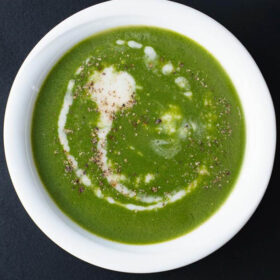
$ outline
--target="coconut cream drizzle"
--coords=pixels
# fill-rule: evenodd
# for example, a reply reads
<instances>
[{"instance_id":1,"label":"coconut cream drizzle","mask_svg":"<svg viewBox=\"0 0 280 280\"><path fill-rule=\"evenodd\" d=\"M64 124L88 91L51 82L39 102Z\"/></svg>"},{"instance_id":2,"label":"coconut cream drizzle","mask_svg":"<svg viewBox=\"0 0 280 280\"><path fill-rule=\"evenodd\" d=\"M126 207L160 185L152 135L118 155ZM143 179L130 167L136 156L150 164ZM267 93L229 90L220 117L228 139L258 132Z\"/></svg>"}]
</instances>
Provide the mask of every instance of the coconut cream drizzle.
<instances>
[{"instance_id":1,"label":"coconut cream drizzle","mask_svg":"<svg viewBox=\"0 0 280 280\"><path fill-rule=\"evenodd\" d=\"M162 67L162 72L164 75L168 75L174 71L174 68L171 62L169 62Z\"/></svg>"},{"instance_id":2,"label":"coconut cream drizzle","mask_svg":"<svg viewBox=\"0 0 280 280\"><path fill-rule=\"evenodd\" d=\"M76 175L81 181L81 183L85 185L86 186L90 186L91 182L89 178L85 175L82 169L79 169L78 164L76 160L70 153L70 149L68 141L66 132L65 131L65 127L70 107L72 105L73 101L73 89L75 82L74 80L70 80L68 84L62 108L59 116L58 123L58 134L61 145L62 145L66 155L67 159L71 165Z\"/></svg>"},{"instance_id":3,"label":"coconut cream drizzle","mask_svg":"<svg viewBox=\"0 0 280 280\"><path fill-rule=\"evenodd\" d=\"M91 186L96 196L101 199L105 199L108 203L115 204L130 210L141 211L151 210L164 207L167 204L172 203L182 198L196 188L200 176L207 175L207 171L203 169L195 180L182 189L173 191L163 197L154 195L145 195L132 190L120 182L124 176L120 174L115 173L107 156L107 136L112 127L114 116L120 110L125 110L133 107L135 100L135 96L137 87L134 78L128 73L123 71L117 72L112 65L101 71L95 71L88 81L94 86L87 87L92 101L96 103L100 116L97 125L98 128L97 133L98 138L97 149L98 165L108 182L116 191L129 198L148 205L139 205L131 203L123 203L103 194L101 189L93 184L90 179L83 170L79 168L77 160L71 155L65 127L69 110L73 102L73 89L75 84L75 80L70 80L67 87L62 108L58 120L58 134L60 142L65 152L65 154L80 182L87 187ZM157 52L150 46L144 47L144 57L146 62L157 61ZM175 82L179 87L189 91L189 83L185 77L178 77ZM174 69L171 61L162 68L163 74L168 74ZM134 41L128 41L127 44L130 48L141 49L143 44ZM145 178L145 184L154 179L153 175L147 174ZM81 65L74 74L79 75L83 69ZM120 45L124 45L125 41L117 39L116 44ZM162 151L159 146L157 152ZM157 145L162 144L155 140Z\"/></svg>"},{"instance_id":4,"label":"coconut cream drizzle","mask_svg":"<svg viewBox=\"0 0 280 280\"><path fill-rule=\"evenodd\" d=\"M146 58L151 61L156 59L157 58L157 54L153 47L149 46L146 46L144 49L144 53Z\"/></svg>"},{"instance_id":5,"label":"coconut cream drizzle","mask_svg":"<svg viewBox=\"0 0 280 280\"><path fill-rule=\"evenodd\" d=\"M131 41L127 41L129 42L127 43L130 48L133 48L138 49L142 48L142 44L132 40Z\"/></svg>"}]
</instances>

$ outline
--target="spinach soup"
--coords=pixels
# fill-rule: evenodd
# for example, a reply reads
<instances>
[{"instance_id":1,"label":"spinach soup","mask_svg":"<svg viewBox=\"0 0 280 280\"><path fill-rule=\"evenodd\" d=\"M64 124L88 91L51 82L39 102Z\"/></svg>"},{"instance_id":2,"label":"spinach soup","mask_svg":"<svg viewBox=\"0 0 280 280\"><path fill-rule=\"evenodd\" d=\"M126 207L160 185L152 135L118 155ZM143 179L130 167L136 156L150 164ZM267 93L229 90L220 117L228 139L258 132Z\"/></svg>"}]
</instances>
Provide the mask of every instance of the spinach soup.
<instances>
[{"instance_id":1,"label":"spinach soup","mask_svg":"<svg viewBox=\"0 0 280 280\"><path fill-rule=\"evenodd\" d=\"M63 212L79 225L96 235L119 242L141 244L161 242L186 234L207 220L225 201L233 188L241 166L245 143L244 117L236 91L230 79L215 58L202 47L190 39L169 30L141 26L116 28L97 34L77 44L60 59L50 72L40 90L34 111L31 136L34 158L41 179L50 195Z\"/></svg>"}]
</instances>

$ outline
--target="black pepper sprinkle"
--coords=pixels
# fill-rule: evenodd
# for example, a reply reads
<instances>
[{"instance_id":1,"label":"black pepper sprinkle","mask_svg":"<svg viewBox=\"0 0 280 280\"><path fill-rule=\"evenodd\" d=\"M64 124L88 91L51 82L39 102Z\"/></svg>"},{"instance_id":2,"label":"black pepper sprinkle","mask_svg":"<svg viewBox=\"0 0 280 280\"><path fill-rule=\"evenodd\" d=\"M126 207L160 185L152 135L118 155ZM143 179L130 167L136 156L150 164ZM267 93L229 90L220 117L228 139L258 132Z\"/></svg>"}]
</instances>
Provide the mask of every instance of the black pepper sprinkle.
<instances>
[{"instance_id":1,"label":"black pepper sprinkle","mask_svg":"<svg viewBox=\"0 0 280 280\"><path fill-rule=\"evenodd\" d=\"M158 187L152 187L152 192L154 192L154 193L158 191Z\"/></svg>"},{"instance_id":2,"label":"black pepper sprinkle","mask_svg":"<svg viewBox=\"0 0 280 280\"><path fill-rule=\"evenodd\" d=\"M80 186L78 190L80 192L78 193L83 193L85 190L86 189L82 186Z\"/></svg>"},{"instance_id":3,"label":"black pepper sprinkle","mask_svg":"<svg viewBox=\"0 0 280 280\"><path fill-rule=\"evenodd\" d=\"M66 165L65 167L65 171L68 173L72 172L73 171L73 167L69 165Z\"/></svg>"}]
</instances>

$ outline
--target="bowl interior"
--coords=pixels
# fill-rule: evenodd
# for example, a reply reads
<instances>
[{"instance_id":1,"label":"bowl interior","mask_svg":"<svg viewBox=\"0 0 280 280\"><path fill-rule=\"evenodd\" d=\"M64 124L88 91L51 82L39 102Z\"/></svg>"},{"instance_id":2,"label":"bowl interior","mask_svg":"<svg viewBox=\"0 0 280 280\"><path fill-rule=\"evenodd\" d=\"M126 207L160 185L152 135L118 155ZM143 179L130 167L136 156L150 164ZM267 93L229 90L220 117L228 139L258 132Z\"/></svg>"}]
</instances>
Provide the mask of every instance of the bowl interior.
<instances>
[{"instance_id":1,"label":"bowl interior","mask_svg":"<svg viewBox=\"0 0 280 280\"><path fill-rule=\"evenodd\" d=\"M188 7L166 1L135 1L124 0L108 2L91 7L76 14L57 26L42 39L31 52L19 71L11 90L5 117L4 139L7 163L14 186L22 203L33 220L54 242L72 254L90 263L114 270L133 272L151 272L167 270L191 263L209 254L224 244L241 228L253 213L264 193L271 173L275 149L275 119L273 107L269 93L263 78L256 65L246 50L233 35L212 19ZM39 178L33 161L30 138L31 122L34 104L41 85L49 71L64 53L77 43L93 34L109 28L127 25L146 25L167 28L185 35L199 43L215 56L229 75L239 95L244 111L246 126L246 150L242 169L234 190L219 211L201 226L185 236L167 242L151 245L127 245L109 241L94 235L82 229L61 212L48 195Z\"/></svg>"}]
</instances>

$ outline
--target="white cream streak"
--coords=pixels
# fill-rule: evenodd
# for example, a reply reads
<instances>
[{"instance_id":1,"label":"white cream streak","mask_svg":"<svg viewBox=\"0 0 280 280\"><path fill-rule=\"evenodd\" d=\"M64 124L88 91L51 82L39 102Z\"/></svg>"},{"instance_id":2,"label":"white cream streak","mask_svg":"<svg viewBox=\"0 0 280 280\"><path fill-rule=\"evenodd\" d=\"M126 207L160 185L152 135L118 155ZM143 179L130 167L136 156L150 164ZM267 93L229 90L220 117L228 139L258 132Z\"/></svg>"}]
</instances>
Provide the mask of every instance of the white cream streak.
<instances>
[{"instance_id":1,"label":"white cream streak","mask_svg":"<svg viewBox=\"0 0 280 280\"><path fill-rule=\"evenodd\" d=\"M123 195L130 198L143 203L153 203L149 205L143 205L127 204L117 201L111 197L104 196L100 188L93 185L89 177L85 175L84 170L79 168L77 160L70 153L70 149L65 128L68 113L73 101L73 89L75 84L75 80L70 80L68 84L63 104L58 121L58 134L60 142L65 152L67 159L71 165L77 176L85 186L92 186L96 196L109 202L128 209L136 211L146 211L164 207L167 203L172 203L182 198L196 187L197 181L190 183L185 189L172 192L164 198L160 196L151 196L139 194L123 185L120 181L123 176L114 173L108 164L107 151L107 136L111 129L115 113L120 110L124 110L130 108L134 105L134 98L136 87L135 81L131 75L125 72L116 72L113 67L109 67L100 72L96 72L90 77L90 81L94 82L94 86L89 89L92 100L97 104L100 115L97 134L99 139L97 145L97 153L99 157L98 164L107 179L109 184L117 191Z\"/></svg>"},{"instance_id":2,"label":"white cream streak","mask_svg":"<svg viewBox=\"0 0 280 280\"><path fill-rule=\"evenodd\" d=\"M89 186L91 185L91 182L89 178L84 174L83 170L79 169L78 164L74 157L70 154L70 148L68 142L67 135L65 131L65 127L70 107L72 105L73 101L73 93L72 95L74 84L75 84L74 80L70 80L68 84L66 93L64 99L63 105L59 116L58 123L58 134L60 142L62 145L65 152L67 158L69 162L73 168L76 174L76 175L81 181L84 185Z\"/></svg>"}]
</instances>

